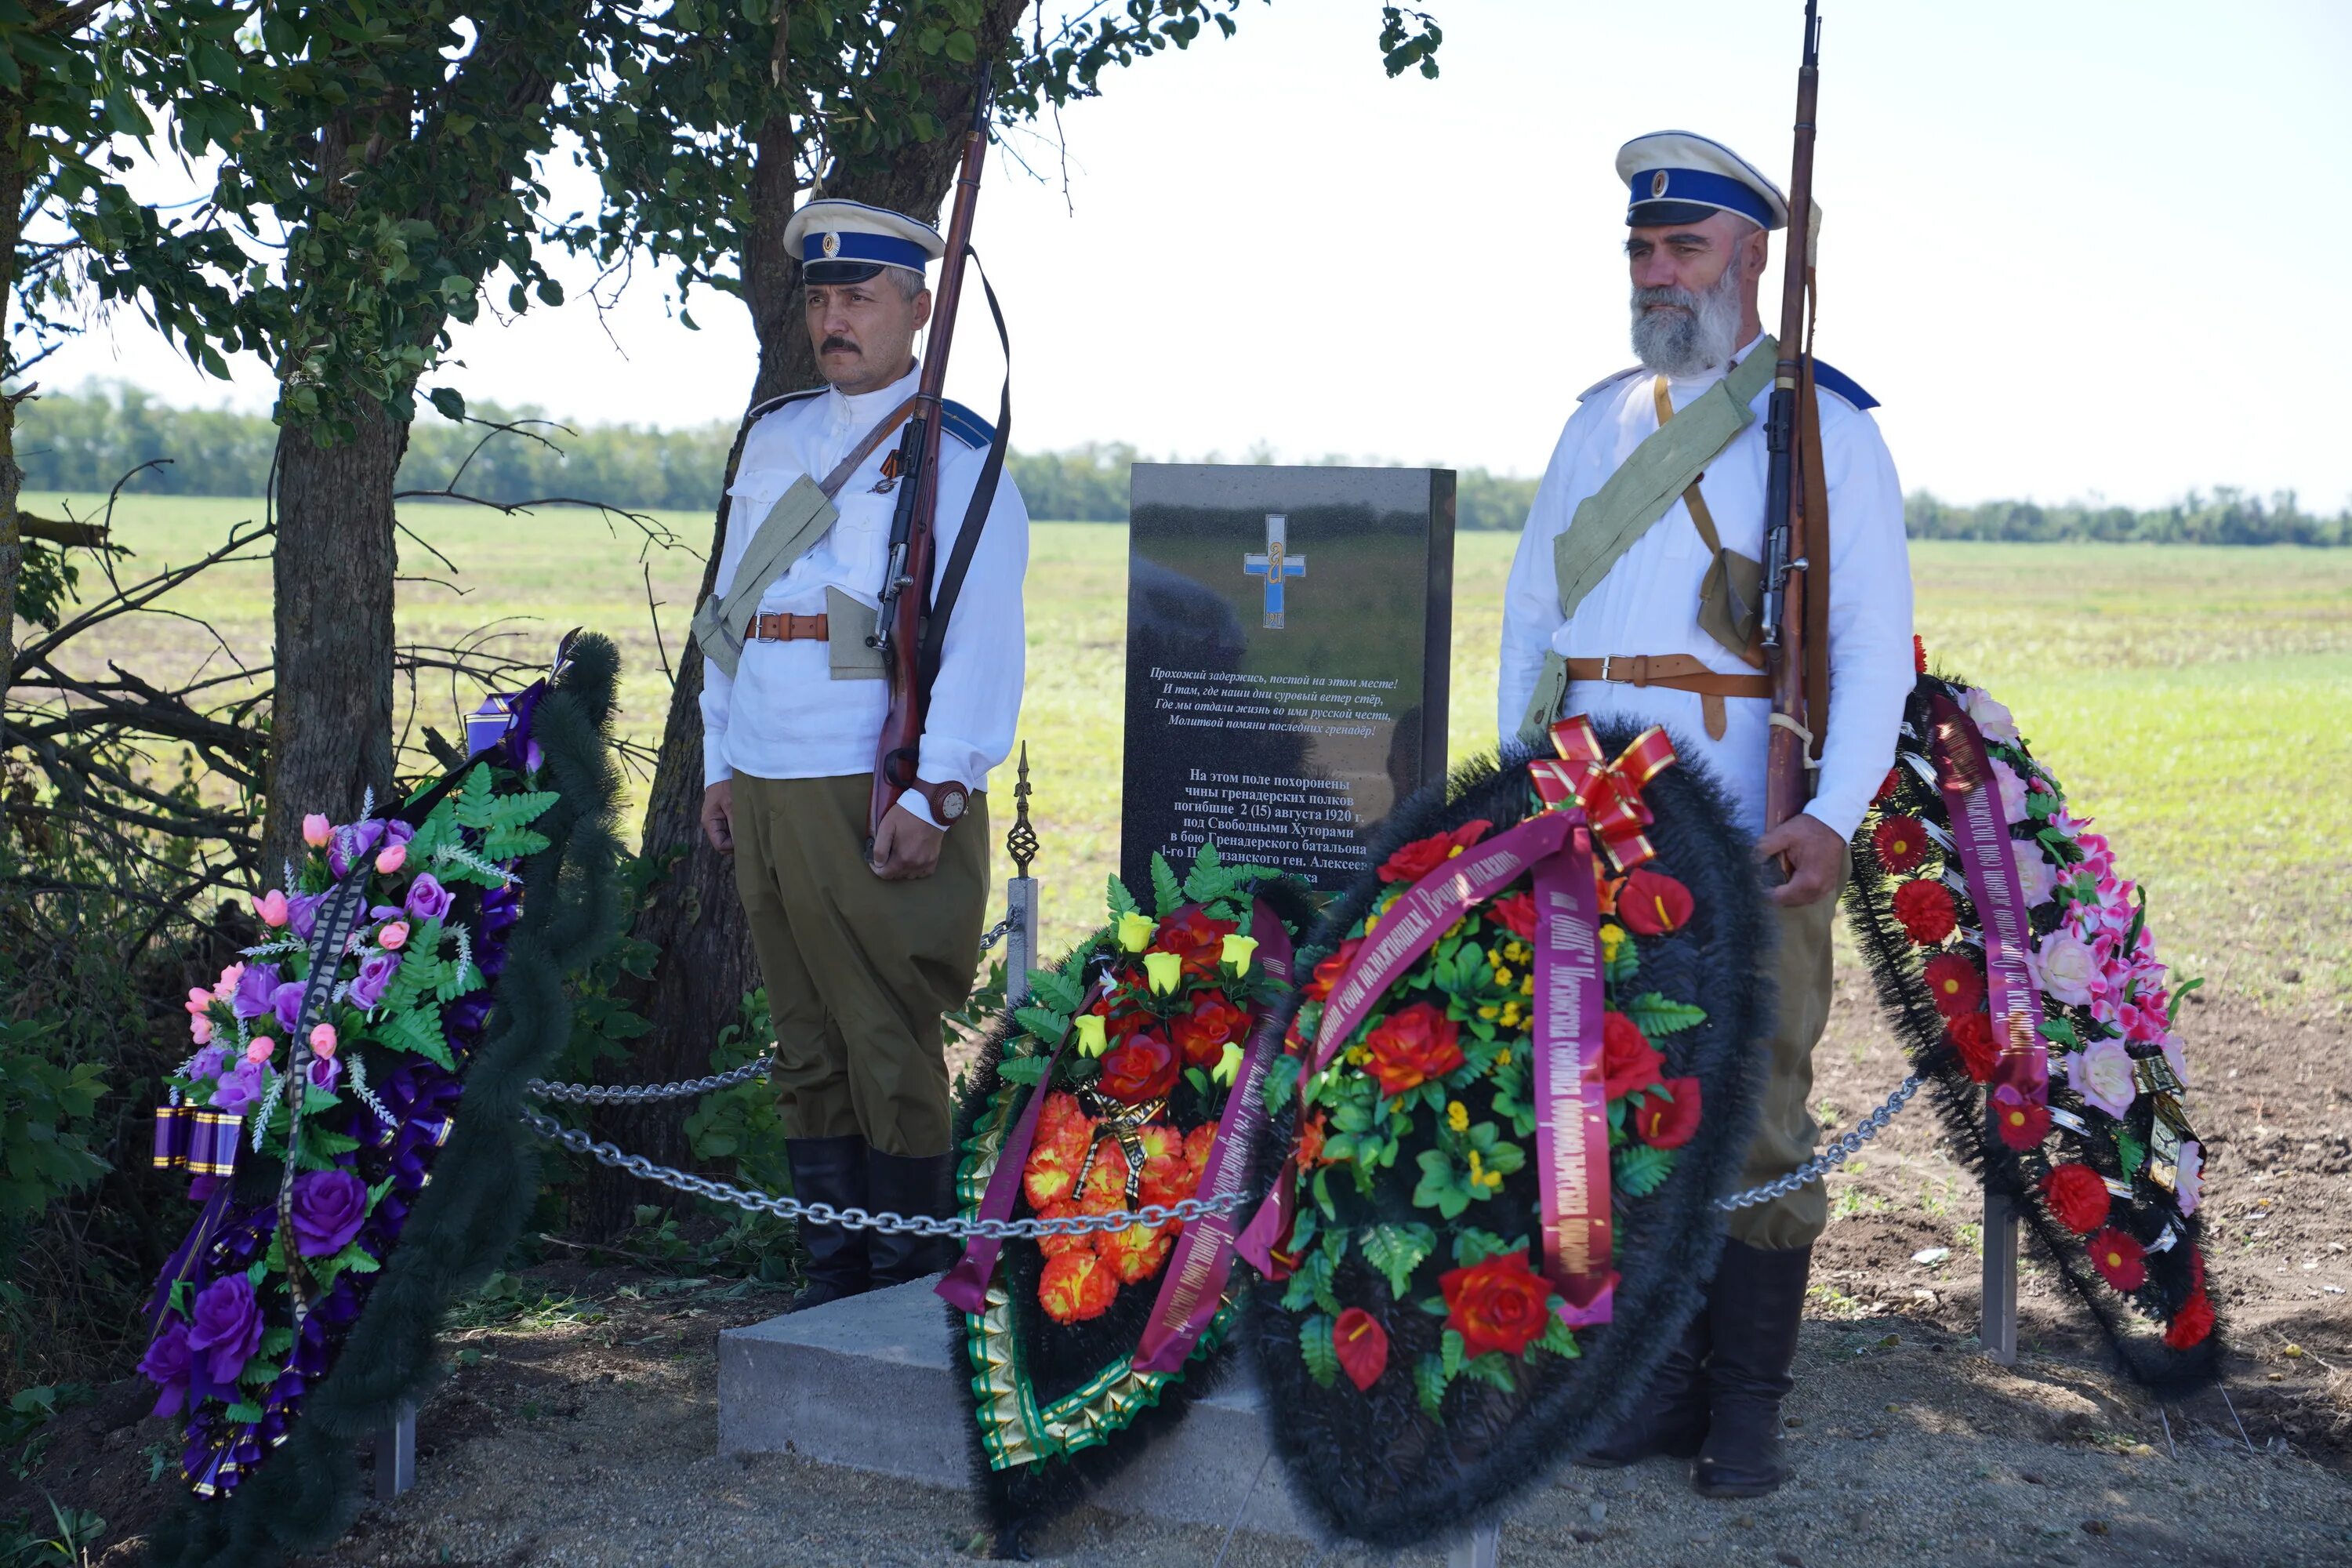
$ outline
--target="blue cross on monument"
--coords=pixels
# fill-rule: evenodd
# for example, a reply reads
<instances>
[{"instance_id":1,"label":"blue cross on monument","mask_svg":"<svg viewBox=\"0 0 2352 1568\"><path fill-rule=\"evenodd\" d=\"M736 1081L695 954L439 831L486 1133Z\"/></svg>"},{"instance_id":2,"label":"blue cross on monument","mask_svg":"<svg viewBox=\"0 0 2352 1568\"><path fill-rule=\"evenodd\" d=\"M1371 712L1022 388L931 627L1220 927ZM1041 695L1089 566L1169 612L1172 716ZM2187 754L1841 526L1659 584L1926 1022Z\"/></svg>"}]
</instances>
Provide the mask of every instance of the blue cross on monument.
<instances>
[{"instance_id":1,"label":"blue cross on monument","mask_svg":"<svg viewBox=\"0 0 2352 1568\"><path fill-rule=\"evenodd\" d=\"M1244 570L1247 574L1265 578L1263 626L1280 629L1284 626L1285 580L1305 576L1307 562L1304 554L1293 556L1286 552L1286 515L1269 513L1266 517L1266 550L1262 553L1251 552L1244 555Z\"/></svg>"}]
</instances>

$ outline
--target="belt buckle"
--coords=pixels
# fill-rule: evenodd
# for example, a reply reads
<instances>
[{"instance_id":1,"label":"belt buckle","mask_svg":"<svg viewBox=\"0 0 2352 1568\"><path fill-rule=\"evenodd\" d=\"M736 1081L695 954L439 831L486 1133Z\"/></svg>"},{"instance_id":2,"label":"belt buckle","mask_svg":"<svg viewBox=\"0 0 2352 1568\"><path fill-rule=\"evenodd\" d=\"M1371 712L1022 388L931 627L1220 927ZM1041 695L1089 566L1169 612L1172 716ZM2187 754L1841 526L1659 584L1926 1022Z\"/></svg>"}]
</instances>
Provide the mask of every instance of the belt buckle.
<instances>
[{"instance_id":1,"label":"belt buckle","mask_svg":"<svg viewBox=\"0 0 2352 1568\"><path fill-rule=\"evenodd\" d=\"M1612 679L1611 672L1612 656L1603 655L1601 680L1607 684Z\"/></svg>"}]
</instances>

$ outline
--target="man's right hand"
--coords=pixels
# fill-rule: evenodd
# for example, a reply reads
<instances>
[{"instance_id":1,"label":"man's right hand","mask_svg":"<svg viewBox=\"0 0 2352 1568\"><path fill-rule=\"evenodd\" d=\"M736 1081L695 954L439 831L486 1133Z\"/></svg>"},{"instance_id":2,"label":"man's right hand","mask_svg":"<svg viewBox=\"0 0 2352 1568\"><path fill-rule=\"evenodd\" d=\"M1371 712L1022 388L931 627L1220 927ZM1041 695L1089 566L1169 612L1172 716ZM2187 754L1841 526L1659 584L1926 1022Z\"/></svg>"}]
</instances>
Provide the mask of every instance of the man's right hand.
<instances>
[{"instance_id":1,"label":"man's right hand","mask_svg":"<svg viewBox=\"0 0 2352 1568\"><path fill-rule=\"evenodd\" d=\"M735 847L731 827L731 777L709 785L706 790L700 816L701 826L709 841L714 849L722 854L731 854Z\"/></svg>"}]
</instances>

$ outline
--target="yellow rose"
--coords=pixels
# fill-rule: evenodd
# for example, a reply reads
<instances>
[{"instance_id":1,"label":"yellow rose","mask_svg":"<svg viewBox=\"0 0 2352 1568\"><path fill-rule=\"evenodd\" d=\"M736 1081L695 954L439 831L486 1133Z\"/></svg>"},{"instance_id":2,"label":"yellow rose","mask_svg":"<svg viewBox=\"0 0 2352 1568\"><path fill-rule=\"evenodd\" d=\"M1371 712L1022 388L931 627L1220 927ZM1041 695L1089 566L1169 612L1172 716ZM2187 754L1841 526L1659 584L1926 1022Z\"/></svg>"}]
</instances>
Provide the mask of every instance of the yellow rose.
<instances>
[{"instance_id":1,"label":"yellow rose","mask_svg":"<svg viewBox=\"0 0 2352 1568\"><path fill-rule=\"evenodd\" d=\"M1150 988L1152 993L1161 994L1172 994L1181 983L1181 955L1171 952L1152 952L1144 954L1143 959Z\"/></svg>"},{"instance_id":2,"label":"yellow rose","mask_svg":"<svg viewBox=\"0 0 2352 1568\"><path fill-rule=\"evenodd\" d=\"M1221 1059L1212 1070L1211 1077L1214 1081L1230 1086L1236 1083L1244 1056L1243 1047L1236 1043L1228 1042L1223 1046Z\"/></svg>"},{"instance_id":3,"label":"yellow rose","mask_svg":"<svg viewBox=\"0 0 2352 1568\"><path fill-rule=\"evenodd\" d=\"M1077 1048L1081 1055L1089 1058L1100 1058L1107 1048L1105 1026L1106 1021L1101 1015L1088 1013L1079 1015L1074 1021Z\"/></svg>"},{"instance_id":4,"label":"yellow rose","mask_svg":"<svg viewBox=\"0 0 2352 1568\"><path fill-rule=\"evenodd\" d=\"M1116 938L1121 948L1129 952L1140 952L1150 942L1156 928L1155 922L1149 917L1139 912L1130 911L1119 915L1116 927Z\"/></svg>"},{"instance_id":5,"label":"yellow rose","mask_svg":"<svg viewBox=\"0 0 2352 1568\"><path fill-rule=\"evenodd\" d=\"M1220 957L1222 963L1233 966L1235 974L1245 974L1248 971L1258 942L1255 939L1237 934L1227 934L1222 940Z\"/></svg>"}]
</instances>

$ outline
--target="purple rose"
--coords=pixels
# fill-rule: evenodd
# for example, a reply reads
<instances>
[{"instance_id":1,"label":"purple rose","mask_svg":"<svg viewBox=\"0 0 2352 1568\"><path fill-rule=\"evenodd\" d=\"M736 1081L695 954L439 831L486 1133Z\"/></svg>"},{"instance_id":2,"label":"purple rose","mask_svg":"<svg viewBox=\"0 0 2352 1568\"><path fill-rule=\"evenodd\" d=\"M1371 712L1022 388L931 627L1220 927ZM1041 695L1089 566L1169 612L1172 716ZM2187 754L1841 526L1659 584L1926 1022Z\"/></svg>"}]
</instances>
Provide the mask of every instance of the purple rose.
<instances>
[{"instance_id":1,"label":"purple rose","mask_svg":"<svg viewBox=\"0 0 2352 1568\"><path fill-rule=\"evenodd\" d=\"M419 921L443 919L454 902L453 895L428 871L416 877L408 890L404 903L405 914Z\"/></svg>"},{"instance_id":2,"label":"purple rose","mask_svg":"<svg viewBox=\"0 0 2352 1568\"><path fill-rule=\"evenodd\" d=\"M197 1053L187 1067L186 1073L191 1081L217 1078L226 1066L227 1056L225 1047L217 1043L205 1047Z\"/></svg>"},{"instance_id":3,"label":"purple rose","mask_svg":"<svg viewBox=\"0 0 2352 1568\"><path fill-rule=\"evenodd\" d=\"M373 1009L399 970L401 961L400 954L378 952L362 961L358 975L351 982L349 1000L363 1011Z\"/></svg>"},{"instance_id":4,"label":"purple rose","mask_svg":"<svg viewBox=\"0 0 2352 1568\"><path fill-rule=\"evenodd\" d=\"M231 1003L232 1013L239 1019L257 1018L270 1012L281 978L277 965L256 963L247 967L238 980Z\"/></svg>"},{"instance_id":5,"label":"purple rose","mask_svg":"<svg viewBox=\"0 0 2352 1568\"><path fill-rule=\"evenodd\" d=\"M314 1057L308 1067L309 1079L312 1086L321 1090L331 1091L339 1079L341 1071L341 1060L332 1057Z\"/></svg>"},{"instance_id":6,"label":"purple rose","mask_svg":"<svg viewBox=\"0 0 2352 1568\"><path fill-rule=\"evenodd\" d=\"M299 1174L293 1184L291 1222L297 1252L303 1257L326 1257L341 1251L358 1233L368 1213L368 1186L352 1173L339 1169Z\"/></svg>"},{"instance_id":7,"label":"purple rose","mask_svg":"<svg viewBox=\"0 0 2352 1568\"><path fill-rule=\"evenodd\" d=\"M415 828L404 822L374 818L335 831L329 854L330 869L338 880L347 874L352 865L373 858L379 847L387 843L405 843L414 837Z\"/></svg>"},{"instance_id":8,"label":"purple rose","mask_svg":"<svg viewBox=\"0 0 2352 1568\"><path fill-rule=\"evenodd\" d=\"M541 744L535 740L530 740L526 742L524 761L526 773L535 774L543 765L544 754Z\"/></svg>"},{"instance_id":9,"label":"purple rose","mask_svg":"<svg viewBox=\"0 0 2352 1568\"><path fill-rule=\"evenodd\" d=\"M182 1408L187 1394L192 1359L187 1324L173 1316L148 1348L138 1365L139 1372L159 1385L160 1394L151 1413L158 1417L173 1415Z\"/></svg>"},{"instance_id":10,"label":"purple rose","mask_svg":"<svg viewBox=\"0 0 2352 1568\"><path fill-rule=\"evenodd\" d=\"M305 986L304 983L289 981L278 986L272 996L271 1011L277 1022L289 1036L298 1029Z\"/></svg>"},{"instance_id":11,"label":"purple rose","mask_svg":"<svg viewBox=\"0 0 2352 1568\"><path fill-rule=\"evenodd\" d=\"M240 1059L233 1070L220 1077L209 1101L215 1108L233 1114L243 1114L259 1100L266 1089L268 1079L267 1072L261 1063Z\"/></svg>"},{"instance_id":12,"label":"purple rose","mask_svg":"<svg viewBox=\"0 0 2352 1568\"><path fill-rule=\"evenodd\" d=\"M292 893L288 896L289 928L297 937L306 941L310 940L315 931L319 910L328 895L322 893Z\"/></svg>"},{"instance_id":13,"label":"purple rose","mask_svg":"<svg viewBox=\"0 0 2352 1568\"><path fill-rule=\"evenodd\" d=\"M203 1356L203 1371L212 1384L233 1386L245 1363L257 1351L263 1330L260 1311L252 1285L241 1272L215 1279L198 1295L194 1303L194 1324L185 1340L188 1352Z\"/></svg>"}]
</instances>

